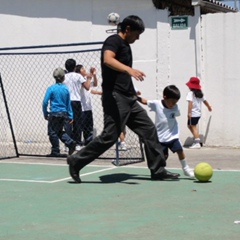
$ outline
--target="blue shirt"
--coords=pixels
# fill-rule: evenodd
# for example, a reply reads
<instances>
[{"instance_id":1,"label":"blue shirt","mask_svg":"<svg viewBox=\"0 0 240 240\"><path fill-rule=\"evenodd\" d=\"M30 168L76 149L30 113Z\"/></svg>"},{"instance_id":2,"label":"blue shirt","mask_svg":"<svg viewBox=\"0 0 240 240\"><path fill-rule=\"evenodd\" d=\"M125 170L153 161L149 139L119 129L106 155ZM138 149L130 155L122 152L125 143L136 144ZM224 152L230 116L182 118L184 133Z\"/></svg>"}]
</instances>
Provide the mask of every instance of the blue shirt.
<instances>
[{"instance_id":1,"label":"blue shirt","mask_svg":"<svg viewBox=\"0 0 240 240\"><path fill-rule=\"evenodd\" d=\"M50 102L50 112L52 113L63 112L67 112L69 117L69 119L73 119L73 114L71 105L70 94L68 87L65 84L61 83L57 83L55 84L50 86L47 90L43 101L42 106L43 113L45 118L47 117L49 113L48 110L47 111L49 100Z\"/></svg>"}]
</instances>

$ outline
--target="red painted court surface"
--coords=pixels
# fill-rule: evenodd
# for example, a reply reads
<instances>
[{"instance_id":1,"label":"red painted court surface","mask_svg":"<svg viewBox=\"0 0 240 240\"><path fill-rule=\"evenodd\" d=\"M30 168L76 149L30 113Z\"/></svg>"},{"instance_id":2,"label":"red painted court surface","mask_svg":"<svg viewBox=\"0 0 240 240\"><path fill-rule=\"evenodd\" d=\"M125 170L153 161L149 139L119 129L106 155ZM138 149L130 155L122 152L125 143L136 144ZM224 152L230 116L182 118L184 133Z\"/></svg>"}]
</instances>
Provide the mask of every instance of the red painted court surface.
<instances>
[{"instance_id":1,"label":"red painted court surface","mask_svg":"<svg viewBox=\"0 0 240 240\"><path fill-rule=\"evenodd\" d=\"M0 211L1 215L0 222L0 239L19 240L27 239L62 240L90 239L97 240L133 239L156 240L185 240L216 239L220 240L233 239L239 239L240 233L240 225L234 222L240 220L240 149L217 149L203 148L199 150L185 150L190 167L203 160L210 163L215 170L211 181L207 183L201 183L186 178L182 175L176 155L171 155L168 161L168 166L172 171L181 173L180 179L176 181L150 181L149 171L146 167L146 162L140 164L128 165L124 167L115 167L108 161L97 161L81 170L82 184L74 184L68 174L68 167L64 159L22 158L0 161Z\"/></svg>"}]
</instances>

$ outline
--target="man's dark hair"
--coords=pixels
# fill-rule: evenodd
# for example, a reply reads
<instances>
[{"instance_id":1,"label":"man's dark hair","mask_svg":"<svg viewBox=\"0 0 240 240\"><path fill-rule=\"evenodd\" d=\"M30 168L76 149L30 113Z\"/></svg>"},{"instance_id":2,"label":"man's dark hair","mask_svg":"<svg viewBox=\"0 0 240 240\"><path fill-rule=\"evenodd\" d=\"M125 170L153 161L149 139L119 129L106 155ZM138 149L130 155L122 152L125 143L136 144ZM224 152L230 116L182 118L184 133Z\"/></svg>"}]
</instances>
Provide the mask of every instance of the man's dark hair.
<instances>
[{"instance_id":1,"label":"man's dark hair","mask_svg":"<svg viewBox=\"0 0 240 240\"><path fill-rule=\"evenodd\" d=\"M131 15L127 17L118 25L119 31L124 32L126 31L127 26L129 26L132 32L133 31L140 31L141 33L144 32L145 28L145 26L143 20L137 16L133 15Z\"/></svg>"},{"instance_id":2,"label":"man's dark hair","mask_svg":"<svg viewBox=\"0 0 240 240\"><path fill-rule=\"evenodd\" d=\"M74 72L76 65L76 61L73 59L68 59L67 61L66 59L65 66L66 70L69 72Z\"/></svg>"},{"instance_id":3,"label":"man's dark hair","mask_svg":"<svg viewBox=\"0 0 240 240\"><path fill-rule=\"evenodd\" d=\"M181 94L178 88L174 85L170 85L166 87L165 87L163 91L163 96L164 96L168 99L174 99L179 100L181 96Z\"/></svg>"}]
</instances>

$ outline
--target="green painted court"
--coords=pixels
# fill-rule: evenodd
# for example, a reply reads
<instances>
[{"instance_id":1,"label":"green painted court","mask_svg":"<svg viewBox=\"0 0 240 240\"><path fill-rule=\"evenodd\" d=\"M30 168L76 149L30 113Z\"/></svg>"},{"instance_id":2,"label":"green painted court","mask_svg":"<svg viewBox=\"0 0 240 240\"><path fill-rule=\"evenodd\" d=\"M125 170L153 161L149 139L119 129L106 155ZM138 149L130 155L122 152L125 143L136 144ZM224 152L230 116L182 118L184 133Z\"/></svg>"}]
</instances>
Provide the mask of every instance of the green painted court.
<instances>
[{"instance_id":1,"label":"green painted court","mask_svg":"<svg viewBox=\"0 0 240 240\"><path fill-rule=\"evenodd\" d=\"M0 190L1 194L0 203L0 239L19 240L34 239L57 240L94 239L104 240L127 239L162 240L215 239L221 240L232 239L239 239L240 233L240 225L233 222L240 219L240 195L239 190L240 170L215 170L212 181L207 183L202 183L182 177L176 181L151 181L148 169L144 166L137 166L115 167L110 164L104 165L89 165L81 171L82 184L74 184L68 174L68 167L64 161L57 161L53 163L41 162L15 162L0 161ZM172 171L182 173L179 169L173 168Z\"/></svg>"}]
</instances>

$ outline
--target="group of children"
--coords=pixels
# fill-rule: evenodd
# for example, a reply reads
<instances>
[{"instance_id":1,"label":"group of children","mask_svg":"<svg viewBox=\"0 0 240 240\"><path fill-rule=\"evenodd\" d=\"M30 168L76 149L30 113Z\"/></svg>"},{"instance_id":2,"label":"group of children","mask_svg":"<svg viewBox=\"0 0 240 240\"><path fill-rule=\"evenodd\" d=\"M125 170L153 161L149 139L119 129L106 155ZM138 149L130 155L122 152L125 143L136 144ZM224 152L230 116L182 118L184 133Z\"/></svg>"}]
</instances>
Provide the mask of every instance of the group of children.
<instances>
[{"instance_id":1,"label":"group of children","mask_svg":"<svg viewBox=\"0 0 240 240\"><path fill-rule=\"evenodd\" d=\"M68 72L65 74L64 70L60 68L55 69L53 75L56 81L56 83L47 89L43 102L43 111L45 119L48 120L48 133L50 141L52 145L52 150L50 156L57 157L61 157L59 145L59 139L67 145L69 155L79 148L82 141L81 136L82 130L85 141L85 145L93 139L93 121L91 101L90 93L97 94L102 94L94 89L89 91L93 77L93 86L97 86L96 72L95 68L90 68L90 74L87 73L85 68L81 65L77 65L74 59L67 59L65 66ZM168 85L163 92L163 99L151 101L138 96L139 102L149 106L150 110L156 112L155 123L159 140L163 147L163 151L166 159L168 158L168 149L177 154L185 175L190 177L194 176L193 172L189 167L186 161L182 145L179 139L178 125L175 117L180 116L180 112L177 103L181 95L179 89L173 85ZM188 107L188 119L187 124L194 138L193 144L189 148L201 148L202 144L199 135L197 125L201 115L201 106L202 102L206 105L209 111L213 110L205 98L201 89L199 77L191 77L186 84L190 90L187 95ZM49 100L50 102L50 114L47 110Z\"/></svg>"},{"instance_id":2,"label":"group of children","mask_svg":"<svg viewBox=\"0 0 240 240\"><path fill-rule=\"evenodd\" d=\"M90 75L83 73L84 69L79 65L79 73L74 72L76 69L76 62L72 59L68 60L65 65L67 72L60 68L56 69L53 74L56 83L48 88L43 103L43 110L44 116L48 121L48 132L51 143L56 145L51 148L59 151L59 144L57 145L57 137L69 147L69 155L67 159L70 175L76 183L81 183L80 173L81 169L97 158L114 144L122 132L124 133L124 127L127 126L141 138L144 144L145 153L148 167L150 171L151 180L177 179L181 174L171 172L165 169L168 156L170 150L177 153L184 175L194 179L194 173L187 163L183 148L179 138L179 133L178 124L176 118L180 113L177 103L181 96L179 89L174 85L165 86L163 93L163 98L160 100L148 100L137 95L137 92L133 85L132 78L138 81L143 81L146 76L145 73L132 67L132 54L130 44L134 43L145 30L144 22L138 16L130 15L124 19L121 23L119 32L107 38L104 43L101 52L102 87L103 91L102 98L102 102L104 118L104 127L102 133L94 139L79 151L74 154L73 153L80 138L78 129L81 129L81 122L82 118L77 119L76 115L84 108L81 103L82 99L81 93L82 89L89 91L91 80L95 72L94 68L90 71ZM199 148L201 144L197 127L198 122L201 116L201 106L202 102L206 105L209 111L213 110L202 93L199 78L192 76L186 84L190 90L187 96L188 106L188 126L194 137L194 141L191 148ZM155 126L146 112L137 101L141 103L149 106L150 110L155 112ZM75 123L76 130L73 126L73 135L69 135L63 130L66 123ZM50 101L50 113L46 110ZM58 128L55 124L59 121Z\"/></svg>"},{"instance_id":3,"label":"group of children","mask_svg":"<svg viewBox=\"0 0 240 240\"><path fill-rule=\"evenodd\" d=\"M60 153L59 139L64 143L70 156L75 150L80 150L82 145L88 144L93 138L93 123L91 99L91 93L96 94L102 94L96 90L91 88L97 86L96 68L91 68L89 73L87 73L83 65L76 65L76 61L73 59L68 59L65 63L65 71L61 68L55 69L53 73L56 83L49 87L46 92L42 105L44 117L48 122L48 134L52 147L51 154L46 155L50 157L67 157L67 155ZM50 101L50 110L48 113L48 105ZM83 134L83 140L81 139Z\"/></svg>"},{"instance_id":4,"label":"group of children","mask_svg":"<svg viewBox=\"0 0 240 240\"><path fill-rule=\"evenodd\" d=\"M47 89L43 102L43 113L46 120L48 120L48 133L50 141L52 145L52 151L50 155L56 157L63 156L60 154L59 139L70 149L68 153L70 156L81 143L81 132L83 132L86 144L92 140L93 124L93 120L91 104L91 93L96 94L102 93L92 89L90 92L91 84L97 87L96 70L91 68L89 75L82 65L77 65L74 59L68 59L65 65L67 72L60 68L55 69L53 73L56 83ZM138 95L138 102L149 106L150 110L155 112L155 124L157 131L159 142L161 143L166 160L169 156L168 149L177 154L185 176L193 178L194 174L193 170L188 166L182 144L179 139L179 131L176 117L181 115L177 103L181 96L179 89L174 84L164 87L162 100L148 100ZM203 102L210 112L212 109L201 90L200 79L192 76L186 84L190 89L186 99L188 102L188 118L187 125L194 138L191 148L201 148L202 143L200 139L197 125L201 116L201 106ZM50 100L50 112L46 111ZM67 130L70 126L72 131Z\"/></svg>"}]
</instances>

